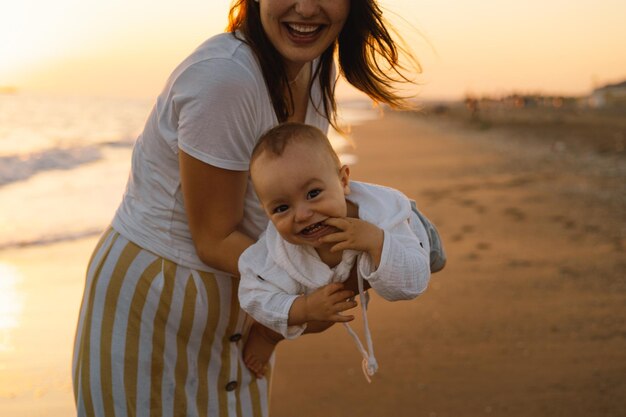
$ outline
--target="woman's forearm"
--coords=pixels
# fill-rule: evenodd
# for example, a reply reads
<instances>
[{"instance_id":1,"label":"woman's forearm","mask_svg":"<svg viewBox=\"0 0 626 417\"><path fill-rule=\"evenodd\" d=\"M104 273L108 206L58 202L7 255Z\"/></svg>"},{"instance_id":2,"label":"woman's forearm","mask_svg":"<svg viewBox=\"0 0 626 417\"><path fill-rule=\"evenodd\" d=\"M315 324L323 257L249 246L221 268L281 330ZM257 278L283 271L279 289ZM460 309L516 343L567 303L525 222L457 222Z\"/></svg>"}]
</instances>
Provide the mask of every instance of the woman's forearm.
<instances>
[{"instance_id":1,"label":"woman's forearm","mask_svg":"<svg viewBox=\"0 0 626 417\"><path fill-rule=\"evenodd\" d=\"M179 150L179 159L182 191L189 227L198 256L206 265L231 274L239 276L237 263L239 257L245 249L254 243L253 239L240 231L239 227L244 215L244 205L245 195L248 183L248 171L232 171L219 168L205 163Z\"/></svg>"},{"instance_id":2,"label":"woman's forearm","mask_svg":"<svg viewBox=\"0 0 626 417\"><path fill-rule=\"evenodd\" d=\"M238 260L243 251L254 243L253 239L240 231L236 230L225 237L221 239L199 238L196 244L196 248L199 258L207 265L235 276L239 276L238 264Z\"/></svg>"}]
</instances>

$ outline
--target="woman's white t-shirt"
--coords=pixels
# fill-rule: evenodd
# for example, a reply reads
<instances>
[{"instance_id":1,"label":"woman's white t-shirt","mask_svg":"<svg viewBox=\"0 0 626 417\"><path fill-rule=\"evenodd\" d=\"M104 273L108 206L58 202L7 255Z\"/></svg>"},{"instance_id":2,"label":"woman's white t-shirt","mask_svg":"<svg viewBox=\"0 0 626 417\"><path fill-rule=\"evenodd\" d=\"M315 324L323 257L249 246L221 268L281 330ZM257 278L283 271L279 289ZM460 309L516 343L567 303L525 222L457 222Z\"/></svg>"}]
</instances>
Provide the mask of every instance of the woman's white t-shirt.
<instances>
[{"instance_id":1,"label":"woman's white t-shirt","mask_svg":"<svg viewBox=\"0 0 626 417\"><path fill-rule=\"evenodd\" d=\"M180 181L178 154L179 149L199 160L220 168L237 171L248 171L251 151L260 135L278 123L258 61L249 46L230 33L223 33L207 40L176 68L161 93L133 150L131 171L124 196L112 222L113 228L130 240L142 247L186 267L213 272L220 272L206 265L198 258L192 240L183 203ZM244 232L256 238L264 230L268 220L260 205L249 178L244 205L244 217L241 227ZM317 79L313 87L305 122L327 132L328 121L323 114L322 95Z\"/></svg>"}]
</instances>

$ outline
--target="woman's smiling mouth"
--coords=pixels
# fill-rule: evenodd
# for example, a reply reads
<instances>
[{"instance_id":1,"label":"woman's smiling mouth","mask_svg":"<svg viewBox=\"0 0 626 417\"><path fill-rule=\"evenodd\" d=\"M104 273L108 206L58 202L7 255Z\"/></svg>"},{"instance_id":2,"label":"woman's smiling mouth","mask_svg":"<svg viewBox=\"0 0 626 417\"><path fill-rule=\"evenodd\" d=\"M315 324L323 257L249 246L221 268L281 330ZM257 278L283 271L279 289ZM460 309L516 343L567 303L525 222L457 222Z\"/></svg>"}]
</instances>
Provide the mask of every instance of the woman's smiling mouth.
<instances>
[{"instance_id":1,"label":"woman's smiling mouth","mask_svg":"<svg viewBox=\"0 0 626 417\"><path fill-rule=\"evenodd\" d=\"M284 25L291 36L297 39L305 40L306 39L313 38L322 31L325 26L318 24L309 24L289 23L285 23Z\"/></svg>"}]
</instances>

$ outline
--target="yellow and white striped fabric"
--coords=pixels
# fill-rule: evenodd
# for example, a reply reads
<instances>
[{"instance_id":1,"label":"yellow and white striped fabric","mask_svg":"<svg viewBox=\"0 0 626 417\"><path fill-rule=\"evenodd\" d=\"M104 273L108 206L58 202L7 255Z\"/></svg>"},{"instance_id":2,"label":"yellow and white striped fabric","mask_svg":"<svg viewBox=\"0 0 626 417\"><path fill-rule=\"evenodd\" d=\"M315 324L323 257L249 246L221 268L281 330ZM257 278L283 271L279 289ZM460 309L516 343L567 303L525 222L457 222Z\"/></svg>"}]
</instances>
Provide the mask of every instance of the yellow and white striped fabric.
<instances>
[{"instance_id":1,"label":"yellow and white striped fabric","mask_svg":"<svg viewBox=\"0 0 626 417\"><path fill-rule=\"evenodd\" d=\"M74 391L78 416L208 416L242 416L267 417L268 411L269 376L257 380L245 367L240 354L249 324L246 314L240 309L237 297L237 280L229 276L194 270L177 265L135 245L110 228L103 235L90 260L75 341L73 365Z\"/></svg>"}]
</instances>

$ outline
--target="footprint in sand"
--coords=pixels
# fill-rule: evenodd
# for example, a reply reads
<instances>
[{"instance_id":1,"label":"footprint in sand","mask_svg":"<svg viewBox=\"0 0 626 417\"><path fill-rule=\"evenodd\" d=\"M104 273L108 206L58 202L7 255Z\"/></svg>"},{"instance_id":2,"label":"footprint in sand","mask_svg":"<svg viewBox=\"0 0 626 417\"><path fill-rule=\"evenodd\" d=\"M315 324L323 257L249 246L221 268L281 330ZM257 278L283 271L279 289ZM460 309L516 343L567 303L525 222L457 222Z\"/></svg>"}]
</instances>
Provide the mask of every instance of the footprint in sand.
<instances>
[{"instance_id":1,"label":"footprint in sand","mask_svg":"<svg viewBox=\"0 0 626 417\"><path fill-rule=\"evenodd\" d=\"M450 240L454 242L458 242L462 240L463 240L464 235L462 233L458 233L451 236Z\"/></svg>"},{"instance_id":2,"label":"footprint in sand","mask_svg":"<svg viewBox=\"0 0 626 417\"><path fill-rule=\"evenodd\" d=\"M564 276L571 277L575 278L580 276L581 272L577 270L567 266L563 266L559 268L560 275Z\"/></svg>"},{"instance_id":3,"label":"footprint in sand","mask_svg":"<svg viewBox=\"0 0 626 417\"><path fill-rule=\"evenodd\" d=\"M427 190L421 193L421 195L425 197L424 198L428 199L429 202L436 202L442 199L446 198L450 195L450 191L434 190Z\"/></svg>"},{"instance_id":4,"label":"footprint in sand","mask_svg":"<svg viewBox=\"0 0 626 417\"><path fill-rule=\"evenodd\" d=\"M551 220L556 223L560 223L564 228L569 230L574 229L577 225L575 221L566 217L562 215L555 215L550 217L550 221ZM586 227L587 227L591 226L592 228L595 226L591 225L587 225Z\"/></svg>"},{"instance_id":5,"label":"footprint in sand","mask_svg":"<svg viewBox=\"0 0 626 417\"><path fill-rule=\"evenodd\" d=\"M566 220L566 217L562 215L554 215L550 217L550 220L554 222L559 223L564 222L562 221Z\"/></svg>"},{"instance_id":6,"label":"footprint in sand","mask_svg":"<svg viewBox=\"0 0 626 417\"><path fill-rule=\"evenodd\" d=\"M509 261L508 266L512 267L513 268L517 268L528 267L532 265L531 261L520 259L513 259Z\"/></svg>"},{"instance_id":7,"label":"footprint in sand","mask_svg":"<svg viewBox=\"0 0 626 417\"><path fill-rule=\"evenodd\" d=\"M463 184L458 186L457 186L455 190L457 192L467 192L476 190L480 188L480 186L476 184Z\"/></svg>"},{"instance_id":8,"label":"footprint in sand","mask_svg":"<svg viewBox=\"0 0 626 417\"><path fill-rule=\"evenodd\" d=\"M482 214L486 212L487 210L485 206L480 205L476 205L475 208L476 212L480 214Z\"/></svg>"},{"instance_id":9,"label":"footprint in sand","mask_svg":"<svg viewBox=\"0 0 626 417\"><path fill-rule=\"evenodd\" d=\"M563 225L565 229L574 229L576 226L576 222L572 220L565 220L567 221L563 222Z\"/></svg>"},{"instance_id":10,"label":"footprint in sand","mask_svg":"<svg viewBox=\"0 0 626 417\"><path fill-rule=\"evenodd\" d=\"M491 244L486 242L478 242L476 245L476 249L481 250L487 250L491 248Z\"/></svg>"},{"instance_id":11,"label":"footprint in sand","mask_svg":"<svg viewBox=\"0 0 626 417\"><path fill-rule=\"evenodd\" d=\"M507 207L503 212L505 215L509 217L518 222L523 221L526 219L526 214L522 211L519 209L515 207Z\"/></svg>"},{"instance_id":12,"label":"footprint in sand","mask_svg":"<svg viewBox=\"0 0 626 417\"><path fill-rule=\"evenodd\" d=\"M460 232L455 234L450 237L451 241L457 242L463 240L465 234L473 232L475 229L475 227L471 225L463 225Z\"/></svg>"},{"instance_id":13,"label":"footprint in sand","mask_svg":"<svg viewBox=\"0 0 626 417\"><path fill-rule=\"evenodd\" d=\"M480 214L484 213L486 211L486 207L482 205L477 203L475 200L468 198L457 198L456 201L460 206L470 208L474 208L475 211Z\"/></svg>"}]
</instances>

